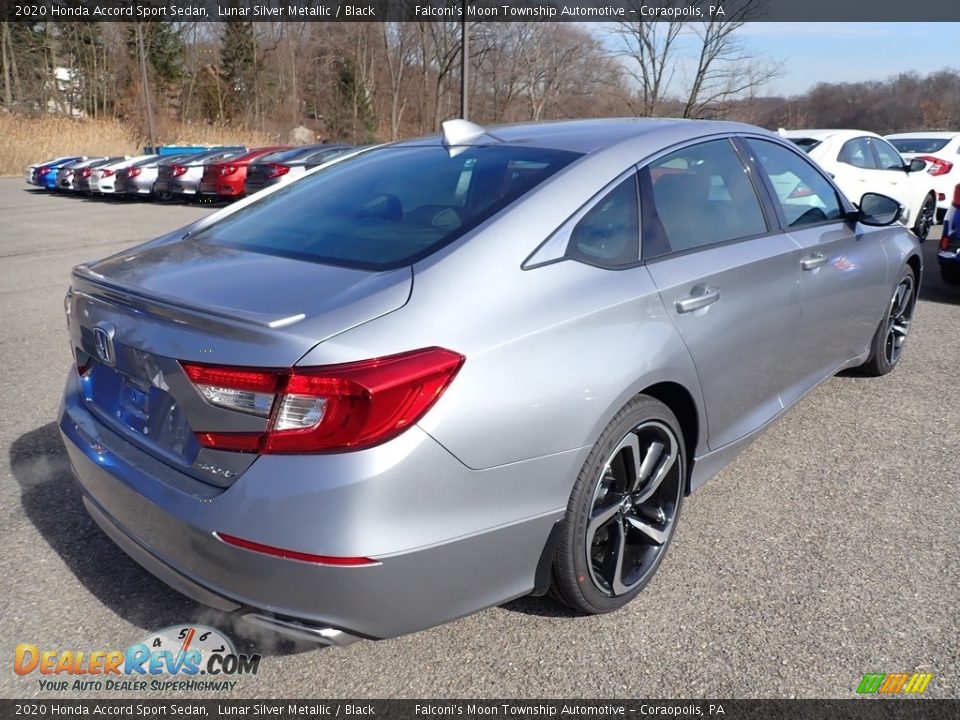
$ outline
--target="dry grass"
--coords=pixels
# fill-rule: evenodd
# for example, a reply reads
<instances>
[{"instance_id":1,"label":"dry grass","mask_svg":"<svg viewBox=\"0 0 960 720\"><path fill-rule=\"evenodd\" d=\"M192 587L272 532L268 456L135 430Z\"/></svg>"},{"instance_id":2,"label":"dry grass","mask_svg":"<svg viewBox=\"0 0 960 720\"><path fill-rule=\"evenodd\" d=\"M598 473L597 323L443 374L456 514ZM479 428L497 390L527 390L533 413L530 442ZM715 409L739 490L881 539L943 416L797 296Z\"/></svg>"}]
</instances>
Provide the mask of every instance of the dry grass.
<instances>
[{"instance_id":1,"label":"dry grass","mask_svg":"<svg viewBox=\"0 0 960 720\"><path fill-rule=\"evenodd\" d=\"M133 155L141 153L148 140L133 127L116 120L87 120L53 116L30 118L0 112L0 176L20 176L29 165L56 157L74 154L94 155ZM162 144L245 145L252 147L276 143L279 138L269 133L213 126L164 123L159 130L159 140Z\"/></svg>"}]
</instances>

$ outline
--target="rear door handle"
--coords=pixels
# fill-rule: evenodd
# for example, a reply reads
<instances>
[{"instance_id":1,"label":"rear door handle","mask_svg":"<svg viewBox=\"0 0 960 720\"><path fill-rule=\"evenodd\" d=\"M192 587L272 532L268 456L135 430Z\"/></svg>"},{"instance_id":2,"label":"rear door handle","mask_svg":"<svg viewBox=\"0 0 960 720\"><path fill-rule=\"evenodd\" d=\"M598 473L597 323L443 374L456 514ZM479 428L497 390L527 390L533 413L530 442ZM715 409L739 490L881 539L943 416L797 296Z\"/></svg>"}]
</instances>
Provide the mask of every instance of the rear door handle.
<instances>
[{"instance_id":1,"label":"rear door handle","mask_svg":"<svg viewBox=\"0 0 960 720\"><path fill-rule=\"evenodd\" d=\"M816 269L825 264L827 260L826 256L820 253L816 253L801 260L801 266L804 271L808 271Z\"/></svg>"},{"instance_id":2,"label":"rear door handle","mask_svg":"<svg viewBox=\"0 0 960 720\"><path fill-rule=\"evenodd\" d=\"M703 293L676 301L676 308L678 313L688 313L708 306L720 300L720 292L719 288L706 288Z\"/></svg>"}]
</instances>

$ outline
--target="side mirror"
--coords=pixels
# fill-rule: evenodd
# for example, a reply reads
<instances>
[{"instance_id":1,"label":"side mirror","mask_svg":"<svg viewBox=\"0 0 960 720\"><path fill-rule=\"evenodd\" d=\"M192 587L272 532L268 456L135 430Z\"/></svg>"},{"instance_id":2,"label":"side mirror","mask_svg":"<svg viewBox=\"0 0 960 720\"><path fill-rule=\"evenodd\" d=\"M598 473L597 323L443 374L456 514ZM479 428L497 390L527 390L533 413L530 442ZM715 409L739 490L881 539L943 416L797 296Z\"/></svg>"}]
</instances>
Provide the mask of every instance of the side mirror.
<instances>
[{"instance_id":1,"label":"side mirror","mask_svg":"<svg viewBox=\"0 0 960 720\"><path fill-rule=\"evenodd\" d=\"M867 192L863 195L860 201L859 208L856 219L860 224L879 227L892 225L900 218L903 208L897 200L878 193Z\"/></svg>"},{"instance_id":2,"label":"side mirror","mask_svg":"<svg viewBox=\"0 0 960 720\"><path fill-rule=\"evenodd\" d=\"M920 158L915 158L904 168L908 172L919 172L924 170L927 165L926 161Z\"/></svg>"}]
</instances>

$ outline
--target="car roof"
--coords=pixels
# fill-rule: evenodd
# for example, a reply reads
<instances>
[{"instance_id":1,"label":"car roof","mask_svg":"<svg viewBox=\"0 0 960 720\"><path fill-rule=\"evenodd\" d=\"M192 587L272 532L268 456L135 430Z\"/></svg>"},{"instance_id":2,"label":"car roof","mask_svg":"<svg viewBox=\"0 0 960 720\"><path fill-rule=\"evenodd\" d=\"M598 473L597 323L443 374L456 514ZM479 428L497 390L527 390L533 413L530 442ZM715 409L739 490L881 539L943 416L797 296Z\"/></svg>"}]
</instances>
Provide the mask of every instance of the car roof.
<instances>
[{"instance_id":1,"label":"car roof","mask_svg":"<svg viewBox=\"0 0 960 720\"><path fill-rule=\"evenodd\" d=\"M794 139L808 138L822 141L832 138L847 139L858 137L880 137L878 134L870 131L851 129L802 129L800 130L788 130L780 133L783 138Z\"/></svg>"},{"instance_id":2,"label":"car roof","mask_svg":"<svg viewBox=\"0 0 960 720\"><path fill-rule=\"evenodd\" d=\"M190 156L175 156L180 159L177 164L188 165L201 165L210 160L216 159L228 154L232 157L237 157L246 153L246 149L236 148L222 148L220 149L213 149L209 151Z\"/></svg>"},{"instance_id":3,"label":"car roof","mask_svg":"<svg viewBox=\"0 0 960 720\"><path fill-rule=\"evenodd\" d=\"M512 144L528 144L535 147L575 152L585 154L610 148L645 135L653 137L665 132L678 142L711 134L727 132L768 132L748 124L723 121L668 118L609 118L607 119L567 120L494 126L485 129L491 140ZM400 142L392 146L398 147L441 143L441 135Z\"/></svg>"}]
</instances>

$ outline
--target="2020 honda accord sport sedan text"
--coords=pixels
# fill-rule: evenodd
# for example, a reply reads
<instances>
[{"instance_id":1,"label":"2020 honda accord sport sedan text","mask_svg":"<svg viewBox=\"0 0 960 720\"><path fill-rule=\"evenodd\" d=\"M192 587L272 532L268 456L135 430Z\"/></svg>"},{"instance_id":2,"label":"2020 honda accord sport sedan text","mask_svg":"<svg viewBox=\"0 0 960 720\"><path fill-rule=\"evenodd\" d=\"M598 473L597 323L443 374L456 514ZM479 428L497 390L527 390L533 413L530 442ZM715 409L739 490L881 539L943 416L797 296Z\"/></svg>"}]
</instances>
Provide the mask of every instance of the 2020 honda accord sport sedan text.
<instances>
[{"instance_id":1,"label":"2020 honda accord sport sedan text","mask_svg":"<svg viewBox=\"0 0 960 720\"><path fill-rule=\"evenodd\" d=\"M75 270L65 306L76 365L69 372L59 424L89 512L116 543L165 582L201 602L289 633L333 644L412 632L530 593L552 593L583 613L612 611L634 598L653 576L675 532L683 499L723 467L769 422L831 374L857 365L878 376L897 365L910 325L921 268L917 240L898 223L897 201L867 193L856 210L822 171L789 142L752 126L705 121L610 120L484 128L452 120L442 136L397 143L320 168L290 184L271 188L178 231Z\"/></svg>"}]
</instances>

